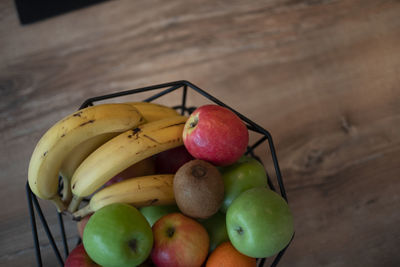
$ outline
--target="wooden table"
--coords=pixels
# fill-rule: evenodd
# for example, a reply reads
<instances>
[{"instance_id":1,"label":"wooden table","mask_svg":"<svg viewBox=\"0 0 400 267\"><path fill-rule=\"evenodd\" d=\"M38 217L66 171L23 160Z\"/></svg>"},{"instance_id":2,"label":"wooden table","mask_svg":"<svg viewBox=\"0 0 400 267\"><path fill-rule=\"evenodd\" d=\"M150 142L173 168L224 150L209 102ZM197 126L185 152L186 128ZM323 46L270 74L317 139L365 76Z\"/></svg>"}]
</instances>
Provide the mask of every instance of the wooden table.
<instances>
[{"instance_id":1,"label":"wooden table","mask_svg":"<svg viewBox=\"0 0 400 267\"><path fill-rule=\"evenodd\" d=\"M53 123L75 110L88 97L170 81L186 79L201 87L269 130L273 135L291 207L295 215L296 236L279 266L400 266L399 246L400 238L400 2L396 0L378 1L371 0L203 1L111 1L27 26L20 26L11 0L0 2L0 36L1 161L0 198L2 205L0 221L0 266L36 266L25 192L28 163L36 142ZM56 266L56 260L41 227L39 227L44 266ZM57 217L53 206L40 200L52 230L57 230ZM67 220L65 225L71 248L77 241L75 223ZM56 234L56 244L61 244L60 234Z\"/></svg>"}]
</instances>

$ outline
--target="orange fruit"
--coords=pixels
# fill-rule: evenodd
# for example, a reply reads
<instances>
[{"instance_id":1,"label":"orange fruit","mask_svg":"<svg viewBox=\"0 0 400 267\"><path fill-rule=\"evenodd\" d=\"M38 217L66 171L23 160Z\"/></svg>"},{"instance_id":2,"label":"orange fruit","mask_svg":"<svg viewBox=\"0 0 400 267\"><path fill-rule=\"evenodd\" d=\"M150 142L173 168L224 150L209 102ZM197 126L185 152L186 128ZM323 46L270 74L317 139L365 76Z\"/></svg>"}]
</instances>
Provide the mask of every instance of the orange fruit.
<instances>
[{"instance_id":1,"label":"orange fruit","mask_svg":"<svg viewBox=\"0 0 400 267\"><path fill-rule=\"evenodd\" d=\"M249 257L241 253L234 248L231 242L227 241L219 245L210 255L206 263L206 267L256 267L256 258Z\"/></svg>"}]
</instances>

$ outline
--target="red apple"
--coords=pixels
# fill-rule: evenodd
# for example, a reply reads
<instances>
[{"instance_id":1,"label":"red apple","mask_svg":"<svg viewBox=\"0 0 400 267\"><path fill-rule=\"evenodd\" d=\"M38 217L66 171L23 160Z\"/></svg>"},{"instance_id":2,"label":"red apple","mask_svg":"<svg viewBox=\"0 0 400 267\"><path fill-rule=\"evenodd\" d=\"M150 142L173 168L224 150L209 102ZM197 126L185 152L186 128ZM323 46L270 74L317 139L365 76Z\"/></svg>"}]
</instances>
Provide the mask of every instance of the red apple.
<instances>
[{"instance_id":1,"label":"red apple","mask_svg":"<svg viewBox=\"0 0 400 267\"><path fill-rule=\"evenodd\" d=\"M93 260L92 261L86 252L82 243L81 243L71 251L71 252L68 256L65 262L65 267L96 267L101 265L96 264Z\"/></svg>"},{"instance_id":2,"label":"red apple","mask_svg":"<svg viewBox=\"0 0 400 267\"><path fill-rule=\"evenodd\" d=\"M155 174L155 164L154 159L150 157L151 158L148 158L138 162L139 163L134 164L115 176L106 183L105 186L109 186L110 185L126 179L143 176Z\"/></svg>"},{"instance_id":3,"label":"red apple","mask_svg":"<svg viewBox=\"0 0 400 267\"><path fill-rule=\"evenodd\" d=\"M206 259L209 247L209 237L205 228L198 222L180 213L173 213L161 217L153 226L154 246L151 254L151 258L154 264L159 267L180 267L201 266Z\"/></svg>"},{"instance_id":4,"label":"red apple","mask_svg":"<svg viewBox=\"0 0 400 267\"><path fill-rule=\"evenodd\" d=\"M204 160L218 166L223 166L231 164L237 161L245 153L249 140L249 136L247 128L243 121L232 111L221 106L215 105L205 105L196 109L187 120L183 132L183 140L185 146L191 155L198 159Z\"/></svg>"},{"instance_id":5,"label":"red apple","mask_svg":"<svg viewBox=\"0 0 400 267\"><path fill-rule=\"evenodd\" d=\"M168 150L167 150L156 155L155 158L155 163L156 173L163 174L175 174L179 168L187 162L194 159L192 155L188 152L184 145Z\"/></svg>"},{"instance_id":6,"label":"red apple","mask_svg":"<svg viewBox=\"0 0 400 267\"><path fill-rule=\"evenodd\" d=\"M86 225L88 221L92 214L90 214L86 216L79 221L77 223L77 227L79 235L82 240L83 236L83 232Z\"/></svg>"}]
</instances>

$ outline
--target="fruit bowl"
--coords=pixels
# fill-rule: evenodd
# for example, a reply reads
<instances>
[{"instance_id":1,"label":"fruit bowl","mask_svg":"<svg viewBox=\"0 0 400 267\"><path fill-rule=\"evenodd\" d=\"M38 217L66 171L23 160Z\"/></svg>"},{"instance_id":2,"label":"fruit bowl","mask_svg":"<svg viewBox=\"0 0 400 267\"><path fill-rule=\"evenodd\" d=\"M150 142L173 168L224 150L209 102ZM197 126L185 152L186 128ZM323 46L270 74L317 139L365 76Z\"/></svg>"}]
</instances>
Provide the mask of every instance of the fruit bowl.
<instances>
[{"instance_id":1,"label":"fruit bowl","mask_svg":"<svg viewBox=\"0 0 400 267\"><path fill-rule=\"evenodd\" d=\"M142 102L150 102L168 95L173 96L176 101L176 95L181 91L181 97L178 104L172 107L183 115L190 115L197 107L187 107L189 93L193 92L196 96L200 95L201 99L226 108L234 112L244 123L249 131L254 137L252 143L248 145L246 154L262 162L255 152L256 147L265 149L272 163L274 171L273 175L268 175L268 184L271 189L281 195L283 199L287 202L287 198L271 134L266 130L246 117L197 86L187 81L177 81L173 82L149 86L90 98L83 102L79 109L95 105L96 102L111 100L131 95L140 95L146 94L147 98L138 100ZM64 260L56 243L36 196L31 190L27 181L26 188L28 207L36 256L37 265L42 267L42 259L38 235L38 228L36 220L36 212L39 219L60 266L63 266ZM64 256L67 257L69 251L67 243L67 235L64 226L64 220L65 214L57 212L60 234L62 238ZM290 243L274 257L257 259L257 266L263 266L268 262L272 266L276 266L285 252ZM60 183L59 192L62 190L62 183ZM156 92L154 95L148 96L151 92ZM270 181L274 178L274 182Z\"/></svg>"}]
</instances>

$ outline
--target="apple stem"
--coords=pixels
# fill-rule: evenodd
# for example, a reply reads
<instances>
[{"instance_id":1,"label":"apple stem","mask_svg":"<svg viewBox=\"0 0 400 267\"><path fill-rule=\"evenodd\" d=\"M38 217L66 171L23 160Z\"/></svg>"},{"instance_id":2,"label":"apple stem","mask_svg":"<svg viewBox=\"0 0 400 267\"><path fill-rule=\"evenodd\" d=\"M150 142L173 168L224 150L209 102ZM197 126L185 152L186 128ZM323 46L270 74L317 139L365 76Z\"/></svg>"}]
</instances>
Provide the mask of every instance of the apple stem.
<instances>
[{"instance_id":1,"label":"apple stem","mask_svg":"<svg viewBox=\"0 0 400 267\"><path fill-rule=\"evenodd\" d=\"M175 232L175 228L171 227L170 226L167 230L167 233L168 237L172 237L173 236Z\"/></svg>"},{"instance_id":2,"label":"apple stem","mask_svg":"<svg viewBox=\"0 0 400 267\"><path fill-rule=\"evenodd\" d=\"M196 117L194 117L193 121L191 121L189 125L191 127L189 128L194 128L198 123L198 118Z\"/></svg>"},{"instance_id":3,"label":"apple stem","mask_svg":"<svg viewBox=\"0 0 400 267\"><path fill-rule=\"evenodd\" d=\"M244 232L243 228L240 226L237 228L236 229L237 233L240 235L242 235Z\"/></svg>"},{"instance_id":4,"label":"apple stem","mask_svg":"<svg viewBox=\"0 0 400 267\"><path fill-rule=\"evenodd\" d=\"M131 240L130 240L128 244L132 251L136 252L137 250L137 240L135 239Z\"/></svg>"}]
</instances>

